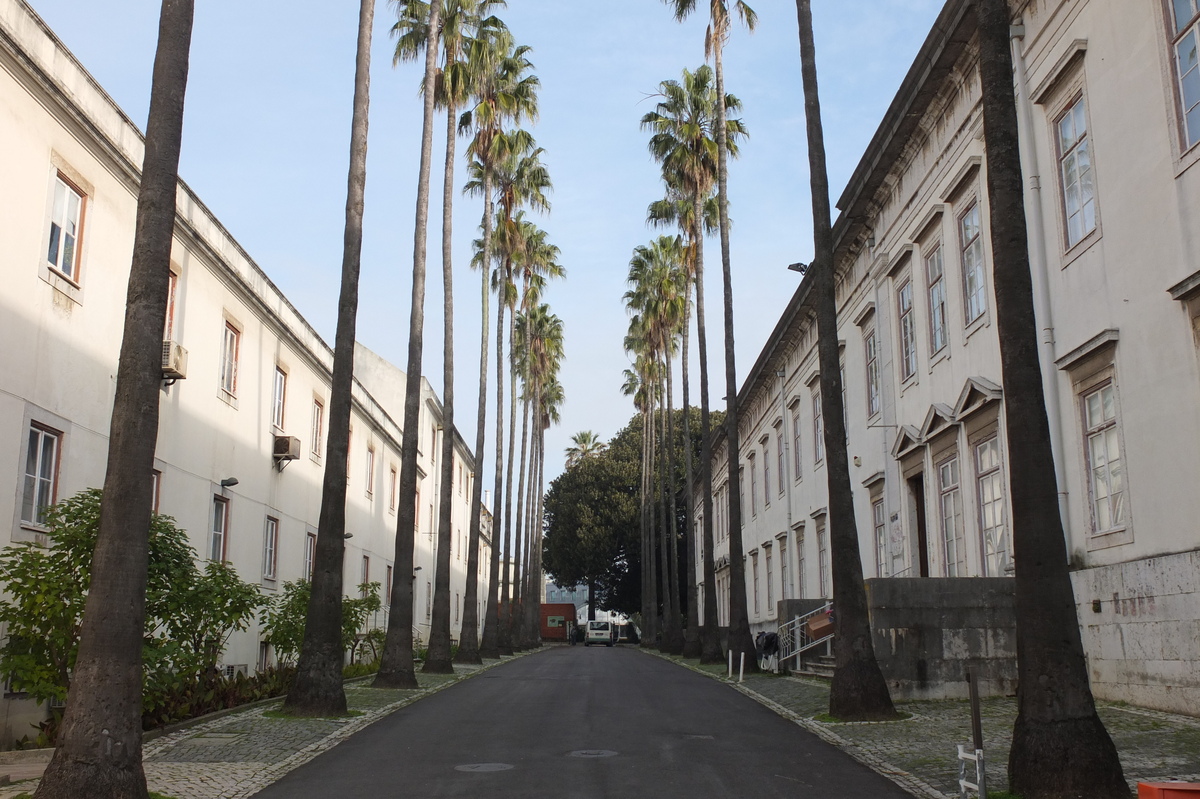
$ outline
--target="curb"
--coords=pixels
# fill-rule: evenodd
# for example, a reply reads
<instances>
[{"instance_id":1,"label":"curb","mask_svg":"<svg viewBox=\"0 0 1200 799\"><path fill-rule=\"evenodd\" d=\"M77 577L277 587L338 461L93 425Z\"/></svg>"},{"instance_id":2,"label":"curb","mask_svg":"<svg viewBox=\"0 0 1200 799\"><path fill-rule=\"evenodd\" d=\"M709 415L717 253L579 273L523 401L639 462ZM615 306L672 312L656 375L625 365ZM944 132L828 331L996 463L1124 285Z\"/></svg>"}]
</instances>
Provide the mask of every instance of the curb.
<instances>
[{"instance_id":1,"label":"curb","mask_svg":"<svg viewBox=\"0 0 1200 799\"><path fill-rule=\"evenodd\" d=\"M835 733L826 725L800 715L745 686L655 651L643 648L646 653L728 685L780 716L796 724L831 745L844 752L858 762L891 781L912 795L926 799L946 799L947 795L910 773L899 768Z\"/></svg>"}]
</instances>

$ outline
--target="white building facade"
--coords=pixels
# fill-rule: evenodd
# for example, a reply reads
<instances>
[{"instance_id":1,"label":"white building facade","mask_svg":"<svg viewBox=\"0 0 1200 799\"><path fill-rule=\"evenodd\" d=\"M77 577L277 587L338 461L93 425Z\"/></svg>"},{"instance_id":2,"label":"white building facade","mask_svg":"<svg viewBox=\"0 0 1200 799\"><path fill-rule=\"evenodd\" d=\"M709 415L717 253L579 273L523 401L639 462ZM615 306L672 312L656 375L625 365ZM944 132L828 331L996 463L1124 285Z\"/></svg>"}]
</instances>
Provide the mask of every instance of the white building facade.
<instances>
[{"instance_id":1,"label":"white building facade","mask_svg":"<svg viewBox=\"0 0 1200 799\"><path fill-rule=\"evenodd\" d=\"M1101 697L1193 714L1200 705L1200 416L1200 11L1195 0L1031 0L1014 3L1015 86L1019 111L1030 245L1048 410L1071 568L1093 689ZM948 1L839 202L835 228L838 305L849 451L864 572L867 577L993 577L1011 574L1013 558L1006 483L1008 467L994 293L975 21L968 1ZM778 600L831 596L815 325L806 283L801 284L739 393L746 587L752 625L774 625ZM714 448L714 519L719 617L728 623L728 530L722 503L730 489L722 436Z\"/></svg>"},{"instance_id":2,"label":"white building facade","mask_svg":"<svg viewBox=\"0 0 1200 799\"><path fill-rule=\"evenodd\" d=\"M23 0L0 0L0 241L0 340L0 486L0 513L10 542L44 542L43 507L102 482L133 237L143 136ZM180 183L172 262L171 299L164 339L164 380L155 467L156 509L178 520L201 558L226 560L268 596L311 573L324 466L332 351L185 184ZM377 581L386 607L393 579L405 374L360 346L354 386L346 520L345 591L352 594L360 583ZM422 379L414 624L427 641L434 557L441 435L455 435L451 620L456 638L462 617L473 458L459 434L442 430L440 402ZM226 664L251 670L272 661L257 624L230 639ZM490 524L482 540L481 564L490 557ZM487 596L487 568L480 568L480 597ZM386 610L374 622L386 624Z\"/></svg>"}]
</instances>

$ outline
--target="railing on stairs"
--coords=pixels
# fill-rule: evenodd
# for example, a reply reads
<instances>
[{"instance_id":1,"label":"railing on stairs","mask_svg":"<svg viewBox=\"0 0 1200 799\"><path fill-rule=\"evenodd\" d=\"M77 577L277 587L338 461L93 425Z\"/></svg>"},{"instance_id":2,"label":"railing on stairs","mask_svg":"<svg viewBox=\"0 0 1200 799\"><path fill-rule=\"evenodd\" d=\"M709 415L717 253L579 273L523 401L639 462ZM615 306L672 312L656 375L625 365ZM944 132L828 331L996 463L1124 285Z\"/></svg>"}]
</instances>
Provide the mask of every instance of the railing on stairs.
<instances>
[{"instance_id":1,"label":"railing on stairs","mask_svg":"<svg viewBox=\"0 0 1200 799\"><path fill-rule=\"evenodd\" d=\"M790 658L796 658L794 668L800 668L800 655L804 652L824 643L833 637L832 633L816 638L809 635L808 622L815 617L829 613L832 608L832 602L826 602L823 606L806 614L794 618L778 627L778 634L780 650L778 657L779 663L784 663Z\"/></svg>"}]
</instances>

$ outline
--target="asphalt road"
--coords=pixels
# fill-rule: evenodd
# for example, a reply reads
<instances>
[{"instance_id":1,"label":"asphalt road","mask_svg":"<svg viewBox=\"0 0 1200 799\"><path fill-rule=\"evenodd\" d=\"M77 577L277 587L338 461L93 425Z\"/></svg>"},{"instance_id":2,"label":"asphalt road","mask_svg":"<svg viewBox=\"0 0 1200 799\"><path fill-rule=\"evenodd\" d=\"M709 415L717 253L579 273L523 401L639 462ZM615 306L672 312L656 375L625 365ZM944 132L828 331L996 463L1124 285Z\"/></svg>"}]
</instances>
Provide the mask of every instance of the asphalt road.
<instances>
[{"instance_id":1,"label":"asphalt road","mask_svg":"<svg viewBox=\"0 0 1200 799\"><path fill-rule=\"evenodd\" d=\"M554 647L497 667L393 713L255 795L255 799L369 799L434 797L596 799L602 797L642 797L690 799L709 797L812 797L816 799L890 799L910 796L896 785L724 684L631 648Z\"/></svg>"}]
</instances>

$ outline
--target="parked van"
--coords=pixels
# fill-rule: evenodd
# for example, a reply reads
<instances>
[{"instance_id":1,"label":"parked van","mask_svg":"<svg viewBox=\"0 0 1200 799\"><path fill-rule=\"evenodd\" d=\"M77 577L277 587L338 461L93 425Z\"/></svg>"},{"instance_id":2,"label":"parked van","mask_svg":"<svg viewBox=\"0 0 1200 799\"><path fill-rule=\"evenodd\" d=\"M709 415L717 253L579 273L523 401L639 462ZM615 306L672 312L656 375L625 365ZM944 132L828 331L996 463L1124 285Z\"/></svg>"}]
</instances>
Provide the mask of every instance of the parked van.
<instances>
[{"instance_id":1,"label":"parked van","mask_svg":"<svg viewBox=\"0 0 1200 799\"><path fill-rule=\"evenodd\" d=\"M611 625L609 621L589 621L587 626L586 635L584 642L586 647L592 644L603 644L610 647L613 645Z\"/></svg>"}]
</instances>

